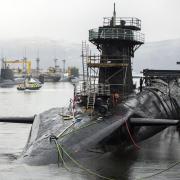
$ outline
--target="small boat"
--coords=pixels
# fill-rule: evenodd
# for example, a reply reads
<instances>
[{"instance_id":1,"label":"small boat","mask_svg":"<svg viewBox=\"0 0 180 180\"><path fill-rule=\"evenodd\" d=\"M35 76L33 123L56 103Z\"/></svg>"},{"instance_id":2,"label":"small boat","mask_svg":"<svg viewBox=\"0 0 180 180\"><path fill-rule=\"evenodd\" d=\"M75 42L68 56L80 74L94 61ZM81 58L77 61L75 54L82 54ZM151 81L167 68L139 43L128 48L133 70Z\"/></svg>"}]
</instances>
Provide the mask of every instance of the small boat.
<instances>
[{"instance_id":1,"label":"small boat","mask_svg":"<svg viewBox=\"0 0 180 180\"><path fill-rule=\"evenodd\" d=\"M31 77L30 81L29 79L26 79L24 83L18 85L17 90L27 90L25 89L32 90L37 90L41 88L42 87L40 83L39 83L33 79Z\"/></svg>"},{"instance_id":2,"label":"small boat","mask_svg":"<svg viewBox=\"0 0 180 180\"><path fill-rule=\"evenodd\" d=\"M33 90L37 90L41 88L42 86L40 84L36 83L29 83L26 85L26 89Z\"/></svg>"},{"instance_id":3,"label":"small boat","mask_svg":"<svg viewBox=\"0 0 180 180\"><path fill-rule=\"evenodd\" d=\"M27 88L23 85L25 84L20 84L17 86L17 90L25 90Z\"/></svg>"}]
</instances>

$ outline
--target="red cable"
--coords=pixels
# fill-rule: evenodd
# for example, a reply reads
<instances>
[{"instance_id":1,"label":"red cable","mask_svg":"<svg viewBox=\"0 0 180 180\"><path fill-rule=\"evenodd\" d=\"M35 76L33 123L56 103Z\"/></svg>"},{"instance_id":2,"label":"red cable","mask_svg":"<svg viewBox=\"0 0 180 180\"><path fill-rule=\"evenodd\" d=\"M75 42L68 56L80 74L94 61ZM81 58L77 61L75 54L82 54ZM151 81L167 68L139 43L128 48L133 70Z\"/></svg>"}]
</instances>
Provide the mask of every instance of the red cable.
<instances>
[{"instance_id":1,"label":"red cable","mask_svg":"<svg viewBox=\"0 0 180 180\"><path fill-rule=\"evenodd\" d=\"M127 123L127 119L125 122L127 130L131 140L136 148L139 149L141 148L139 147L141 146L137 145L132 136Z\"/></svg>"}]
</instances>

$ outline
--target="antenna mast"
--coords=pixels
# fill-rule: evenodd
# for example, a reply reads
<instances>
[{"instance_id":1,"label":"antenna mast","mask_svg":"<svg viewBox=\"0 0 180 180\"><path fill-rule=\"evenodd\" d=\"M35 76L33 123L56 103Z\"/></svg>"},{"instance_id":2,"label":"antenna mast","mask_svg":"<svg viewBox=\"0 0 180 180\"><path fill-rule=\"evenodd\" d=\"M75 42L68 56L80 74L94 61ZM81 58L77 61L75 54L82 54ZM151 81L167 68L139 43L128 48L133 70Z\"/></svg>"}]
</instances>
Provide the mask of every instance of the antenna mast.
<instances>
[{"instance_id":1,"label":"antenna mast","mask_svg":"<svg viewBox=\"0 0 180 180\"><path fill-rule=\"evenodd\" d=\"M116 26L116 9L115 4L114 2L114 6L113 17L113 26Z\"/></svg>"},{"instance_id":2,"label":"antenna mast","mask_svg":"<svg viewBox=\"0 0 180 180\"><path fill-rule=\"evenodd\" d=\"M37 52L36 65L37 75L39 75L40 65L39 51L39 48Z\"/></svg>"}]
</instances>

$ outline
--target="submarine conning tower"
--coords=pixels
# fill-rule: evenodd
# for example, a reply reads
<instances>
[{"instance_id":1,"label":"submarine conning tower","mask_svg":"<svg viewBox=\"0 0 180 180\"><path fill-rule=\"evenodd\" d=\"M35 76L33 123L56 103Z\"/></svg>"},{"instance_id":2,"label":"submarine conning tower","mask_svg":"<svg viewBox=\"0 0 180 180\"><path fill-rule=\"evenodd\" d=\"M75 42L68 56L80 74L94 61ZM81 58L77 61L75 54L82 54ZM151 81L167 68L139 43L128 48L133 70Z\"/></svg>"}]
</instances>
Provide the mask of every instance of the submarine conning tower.
<instances>
[{"instance_id":1,"label":"submarine conning tower","mask_svg":"<svg viewBox=\"0 0 180 180\"><path fill-rule=\"evenodd\" d=\"M116 17L115 2L114 5L114 9L113 16L104 18L103 26L96 29L89 30L89 41L95 45L100 52L100 56L89 56L87 65L91 68L98 69L99 72L98 77L98 83L104 86L109 86L110 94L117 94L121 97L127 95L133 91L132 69L131 64L131 58L134 57L134 53L144 42L144 34L140 33L141 27L141 22L138 18L130 17Z\"/></svg>"}]
</instances>

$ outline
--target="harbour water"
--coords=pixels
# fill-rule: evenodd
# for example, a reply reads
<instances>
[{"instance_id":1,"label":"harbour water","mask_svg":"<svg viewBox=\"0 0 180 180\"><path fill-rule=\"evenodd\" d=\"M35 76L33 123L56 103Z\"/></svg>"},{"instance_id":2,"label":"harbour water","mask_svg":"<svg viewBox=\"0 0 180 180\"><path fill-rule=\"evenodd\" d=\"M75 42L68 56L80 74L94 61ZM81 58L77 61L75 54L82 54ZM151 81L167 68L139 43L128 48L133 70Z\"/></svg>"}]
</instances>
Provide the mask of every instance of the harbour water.
<instances>
[{"instance_id":1,"label":"harbour water","mask_svg":"<svg viewBox=\"0 0 180 180\"><path fill-rule=\"evenodd\" d=\"M176 128L168 128L161 133L139 144L141 148L138 150L132 146L124 152L117 152L113 154L107 153L103 155L100 154L97 159L93 159L91 164L86 164L86 167L95 169L97 173L107 177L111 177L118 180L137 180L159 172L167 168L176 162L180 161L180 135ZM0 180L76 180L92 180L99 179L98 177L90 175L86 172L81 170L74 166L70 168L73 169L73 173L68 171L62 167L58 167L57 164L45 166L30 166L17 162L16 160L22 151L26 143L31 125L27 124L0 123ZM15 87L11 88L0 88L0 116L30 116L44 111L53 107L57 107L68 106L70 98L73 96L73 86L68 83L47 83L38 91L17 91ZM145 179L172 180L180 180L180 164L169 170Z\"/></svg>"}]
</instances>

